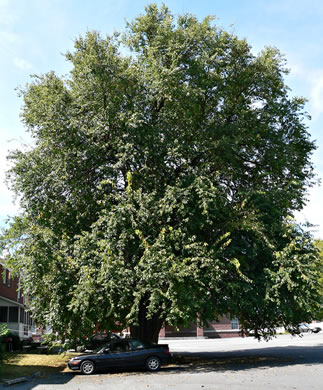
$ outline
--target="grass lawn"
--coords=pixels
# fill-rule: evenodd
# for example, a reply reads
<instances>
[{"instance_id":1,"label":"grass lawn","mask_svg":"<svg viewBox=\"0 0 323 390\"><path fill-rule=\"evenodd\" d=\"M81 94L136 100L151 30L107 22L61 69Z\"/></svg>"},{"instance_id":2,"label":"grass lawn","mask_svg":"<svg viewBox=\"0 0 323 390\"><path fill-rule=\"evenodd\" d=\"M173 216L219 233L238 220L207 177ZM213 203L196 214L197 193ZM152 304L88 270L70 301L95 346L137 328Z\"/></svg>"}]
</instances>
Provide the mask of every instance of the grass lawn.
<instances>
[{"instance_id":1,"label":"grass lawn","mask_svg":"<svg viewBox=\"0 0 323 390\"><path fill-rule=\"evenodd\" d=\"M3 361L0 365L0 376L1 380L8 379L12 379L24 376L29 376L36 372L40 372L41 376L65 371L69 371L67 365L67 361L74 355L79 355L74 353L60 354L56 355L52 354L42 354L24 353L13 352L9 353L5 353L3 357Z\"/></svg>"}]
</instances>

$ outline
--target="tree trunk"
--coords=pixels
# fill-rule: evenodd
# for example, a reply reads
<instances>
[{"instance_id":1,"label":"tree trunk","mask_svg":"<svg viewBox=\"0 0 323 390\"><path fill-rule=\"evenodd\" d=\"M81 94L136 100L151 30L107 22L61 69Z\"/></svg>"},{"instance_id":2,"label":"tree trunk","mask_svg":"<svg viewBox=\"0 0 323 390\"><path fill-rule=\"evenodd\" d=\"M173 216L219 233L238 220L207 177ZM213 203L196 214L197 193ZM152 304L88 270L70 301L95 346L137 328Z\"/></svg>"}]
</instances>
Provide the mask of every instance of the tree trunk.
<instances>
[{"instance_id":1,"label":"tree trunk","mask_svg":"<svg viewBox=\"0 0 323 390\"><path fill-rule=\"evenodd\" d=\"M130 325L130 333L131 337L155 343L158 343L159 332L162 327L164 320L158 313L154 314L151 319L147 319L147 311L145 303L141 303L139 311L138 320L139 325Z\"/></svg>"}]
</instances>

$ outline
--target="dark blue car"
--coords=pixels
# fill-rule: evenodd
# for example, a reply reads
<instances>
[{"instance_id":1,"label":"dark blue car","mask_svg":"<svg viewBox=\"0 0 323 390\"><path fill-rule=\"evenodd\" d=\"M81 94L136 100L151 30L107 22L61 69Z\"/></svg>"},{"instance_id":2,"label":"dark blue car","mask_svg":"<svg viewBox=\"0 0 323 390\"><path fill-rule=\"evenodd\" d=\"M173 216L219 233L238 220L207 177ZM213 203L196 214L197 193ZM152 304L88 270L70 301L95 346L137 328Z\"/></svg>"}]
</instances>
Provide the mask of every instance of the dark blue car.
<instances>
[{"instance_id":1,"label":"dark blue car","mask_svg":"<svg viewBox=\"0 0 323 390\"><path fill-rule=\"evenodd\" d=\"M93 353L80 355L72 358L68 363L68 367L73 370L79 370L84 374L88 375L93 373L97 370L113 368L135 368L144 367L150 371L157 371L162 364L167 364L171 360L168 345L164 344L156 344L136 339L121 339L108 342Z\"/></svg>"}]
</instances>

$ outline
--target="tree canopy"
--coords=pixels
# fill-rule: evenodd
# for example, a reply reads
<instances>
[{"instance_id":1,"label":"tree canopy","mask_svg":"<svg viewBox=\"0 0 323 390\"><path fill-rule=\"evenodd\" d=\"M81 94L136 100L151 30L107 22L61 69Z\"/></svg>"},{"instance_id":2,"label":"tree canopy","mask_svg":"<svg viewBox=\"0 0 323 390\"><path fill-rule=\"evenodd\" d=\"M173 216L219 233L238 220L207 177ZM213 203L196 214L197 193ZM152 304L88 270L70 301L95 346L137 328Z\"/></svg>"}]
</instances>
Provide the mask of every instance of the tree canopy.
<instances>
[{"instance_id":1,"label":"tree canopy","mask_svg":"<svg viewBox=\"0 0 323 390\"><path fill-rule=\"evenodd\" d=\"M313 184L313 169L310 158L315 147L305 125L304 99L291 96L283 78L288 72L284 58L276 48L266 48L256 56L246 41L216 26L210 16L201 21L189 14L174 17L165 5L160 8L153 4L146 7L146 12L127 25L124 33L105 37L94 31L76 39L74 50L65 54L72 70L67 76L59 77L53 72L35 77L21 92L23 99L22 120L34 139L34 145L28 150L11 152L12 168L8 173L8 182L20 200L22 211L3 237L3 243L10 248L12 266L21 272L24 291L29 297L34 318L41 324L47 324L62 337L77 338L96 329L112 329L130 327L133 335L156 341L163 322L176 326L193 320L203 324L225 313L239 318L243 327L257 330L256 335L271 334L276 326L292 327L313 317L319 306L316 271L317 254L311 237L292 222L290 217L305 204L307 187Z\"/></svg>"}]
</instances>

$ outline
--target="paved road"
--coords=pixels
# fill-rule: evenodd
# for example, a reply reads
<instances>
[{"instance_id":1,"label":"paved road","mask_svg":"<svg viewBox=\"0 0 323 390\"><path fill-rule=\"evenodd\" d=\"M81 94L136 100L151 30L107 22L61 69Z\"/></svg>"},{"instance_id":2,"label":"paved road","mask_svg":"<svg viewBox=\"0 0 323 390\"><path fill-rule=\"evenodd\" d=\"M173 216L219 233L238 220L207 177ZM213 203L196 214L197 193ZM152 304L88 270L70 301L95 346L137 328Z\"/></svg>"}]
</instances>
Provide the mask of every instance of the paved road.
<instances>
[{"instance_id":1,"label":"paved road","mask_svg":"<svg viewBox=\"0 0 323 390\"><path fill-rule=\"evenodd\" d=\"M212 340L208 339L194 340L167 340L172 352L185 354L191 356L198 356L208 358L217 358L235 356L239 357L243 356L258 357L263 355L268 358L271 356L275 358L288 359L295 359L310 362L317 363L321 362L323 365L323 332L316 334L303 334L302 337L293 337L289 335L281 335L274 339L267 342L255 340L254 338L241 338L219 339Z\"/></svg>"},{"instance_id":2,"label":"paved road","mask_svg":"<svg viewBox=\"0 0 323 390\"><path fill-rule=\"evenodd\" d=\"M35 389L40 390L60 389L81 390L99 390L103 389L122 390L163 390L167 389L186 390L311 390L323 390L323 333L315 334L306 334L301 338L283 335L269 342L259 342L250 338L220 339L212 340L208 339L196 340L167 340L176 359L183 355L182 364L163 368L159 373L147 373L143 371L120 373L106 373L94 375L90 377L83 376L76 373L68 373L45 379L38 379L23 385L15 385L14 389L25 390ZM185 357L190 362L197 359L195 364L185 362Z\"/></svg>"}]
</instances>

